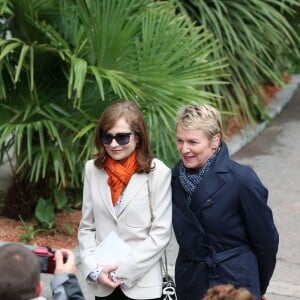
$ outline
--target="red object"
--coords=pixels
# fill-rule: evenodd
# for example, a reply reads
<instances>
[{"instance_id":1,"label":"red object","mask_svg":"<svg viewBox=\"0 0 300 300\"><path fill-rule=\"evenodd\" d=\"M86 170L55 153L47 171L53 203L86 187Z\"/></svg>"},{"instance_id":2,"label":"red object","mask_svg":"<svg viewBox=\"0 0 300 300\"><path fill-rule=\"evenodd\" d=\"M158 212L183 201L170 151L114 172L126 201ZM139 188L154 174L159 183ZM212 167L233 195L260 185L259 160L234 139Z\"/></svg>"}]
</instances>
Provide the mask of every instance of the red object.
<instances>
[{"instance_id":1,"label":"red object","mask_svg":"<svg viewBox=\"0 0 300 300\"><path fill-rule=\"evenodd\" d=\"M40 262L40 266L42 274L43 273L49 273L53 274L55 269L55 265L54 252L50 247L42 246L37 246L33 251L33 252L38 258Z\"/></svg>"}]
</instances>

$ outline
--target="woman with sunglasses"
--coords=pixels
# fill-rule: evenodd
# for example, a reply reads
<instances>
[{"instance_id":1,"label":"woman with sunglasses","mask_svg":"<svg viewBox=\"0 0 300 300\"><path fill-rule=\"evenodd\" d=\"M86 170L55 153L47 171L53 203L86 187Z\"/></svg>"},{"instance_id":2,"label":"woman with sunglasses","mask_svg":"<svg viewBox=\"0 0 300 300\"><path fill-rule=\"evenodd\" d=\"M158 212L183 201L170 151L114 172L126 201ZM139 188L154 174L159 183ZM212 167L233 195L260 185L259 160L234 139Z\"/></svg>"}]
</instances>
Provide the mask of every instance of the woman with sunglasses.
<instances>
[{"instance_id":1,"label":"woman with sunglasses","mask_svg":"<svg viewBox=\"0 0 300 300\"><path fill-rule=\"evenodd\" d=\"M164 163L157 159L152 158L149 136L141 110L131 101L120 101L112 104L105 109L97 124L94 141L97 151L94 159L87 162L85 168L82 215L78 234L83 270L89 286L96 299L160 299L162 288L162 279L160 259L171 237L171 230L172 216L170 183L171 179L171 171ZM121 253L121 258L113 264L97 261L93 254L98 245L112 232L116 234L132 249L129 253Z\"/></svg>"}]
</instances>

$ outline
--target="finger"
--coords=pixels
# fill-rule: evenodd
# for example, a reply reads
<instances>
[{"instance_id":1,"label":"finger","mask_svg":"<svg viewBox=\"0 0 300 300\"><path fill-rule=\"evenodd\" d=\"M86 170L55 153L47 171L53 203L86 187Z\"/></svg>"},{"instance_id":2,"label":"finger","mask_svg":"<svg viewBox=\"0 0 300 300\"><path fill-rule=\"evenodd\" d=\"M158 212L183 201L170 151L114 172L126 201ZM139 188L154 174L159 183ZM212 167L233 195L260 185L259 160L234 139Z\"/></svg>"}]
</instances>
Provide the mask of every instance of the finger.
<instances>
[{"instance_id":1,"label":"finger","mask_svg":"<svg viewBox=\"0 0 300 300\"><path fill-rule=\"evenodd\" d=\"M104 270L103 269L99 275L98 279L99 283L101 283L114 288L120 285L122 282L119 278L116 282L111 279L109 273L108 273Z\"/></svg>"},{"instance_id":2,"label":"finger","mask_svg":"<svg viewBox=\"0 0 300 300\"><path fill-rule=\"evenodd\" d=\"M55 251L55 257L56 265L63 264L63 254L60 250L56 250L58 251Z\"/></svg>"},{"instance_id":3,"label":"finger","mask_svg":"<svg viewBox=\"0 0 300 300\"><path fill-rule=\"evenodd\" d=\"M59 250L64 254L62 255L66 256L73 255L73 252L72 251L68 249L63 248Z\"/></svg>"},{"instance_id":4,"label":"finger","mask_svg":"<svg viewBox=\"0 0 300 300\"><path fill-rule=\"evenodd\" d=\"M103 267L103 270L108 273L112 271L114 271L119 267L116 265L107 265Z\"/></svg>"},{"instance_id":5,"label":"finger","mask_svg":"<svg viewBox=\"0 0 300 300\"><path fill-rule=\"evenodd\" d=\"M60 249L60 253L61 251L64 259L65 258L64 262L67 263L71 263L71 264L75 263L75 256L71 250L67 249Z\"/></svg>"},{"instance_id":6,"label":"finger","mask_svg":"<svg viewBox=\"0 0 300 300\"><path fill-rule=\"evenodd\" d=\"M104 280L104 281L106 285L111 286L109 287L115 288L119 286L122 282L120 279L117 281L116 282L111 280L107 278Z\"/></svg>"}]
</instances>

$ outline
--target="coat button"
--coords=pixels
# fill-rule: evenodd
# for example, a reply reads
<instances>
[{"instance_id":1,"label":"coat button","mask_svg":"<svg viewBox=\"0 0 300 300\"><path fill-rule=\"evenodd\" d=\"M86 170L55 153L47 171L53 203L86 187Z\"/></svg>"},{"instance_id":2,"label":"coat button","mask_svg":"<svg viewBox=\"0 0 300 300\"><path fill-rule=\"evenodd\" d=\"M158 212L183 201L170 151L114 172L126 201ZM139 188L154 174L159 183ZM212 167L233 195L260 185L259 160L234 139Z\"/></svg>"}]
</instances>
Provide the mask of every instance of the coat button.
<instances>
[{"instance_id":1,"label":"coat button","mask_svg":"<svg viewBox=\"0 0 300 300\"><path fill-rule=\"evenodd\" d=\"M206 205L211 205L213 202L211 198L207 200L206 201Z\"/></svg>"}]
</instances>

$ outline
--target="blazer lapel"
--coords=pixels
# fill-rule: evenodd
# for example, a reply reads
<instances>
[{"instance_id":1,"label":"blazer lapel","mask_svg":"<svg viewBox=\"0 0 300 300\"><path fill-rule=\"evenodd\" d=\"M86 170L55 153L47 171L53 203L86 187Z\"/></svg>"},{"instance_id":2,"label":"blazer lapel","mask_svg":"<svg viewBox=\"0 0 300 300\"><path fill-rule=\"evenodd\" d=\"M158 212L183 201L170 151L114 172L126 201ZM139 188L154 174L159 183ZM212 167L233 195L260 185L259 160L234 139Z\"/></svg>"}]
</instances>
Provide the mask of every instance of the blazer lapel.
<instances>
[{"instance_id":1,"label":"blazer lapel","mask_svg":"<svg viewBox=\"0 0 300 300\"><path fill-rule=\"evenodd\" d=\"M143 193L141 193L141 189L145 191L145 197L149 197L147 194L147 182L149 178L149 174L133 174L124 192L122 197L122 201L120 205L119 214L118 212L119 215L123 213L125 209L131 201L133 201L137 196L138 195L143 195Z\"/></svg>"},{"instance_id":2,"label":"blazer lapel","mask_svg":"<svg viewBox=\"0 0 300 300\"><path fill-rule=\"evenodd\" d=\"M100 196L100 199L102 199L108 211L115 220L117 220L117 218L112 202L110 187L106 183L108 178L108 176L105 171L101 170L99 173L99 177L97 181L99 184L97 185L98 189L98 192ZM100 184L102 182L106 184L101 185Z\"/></svg>"}]
</instances>

